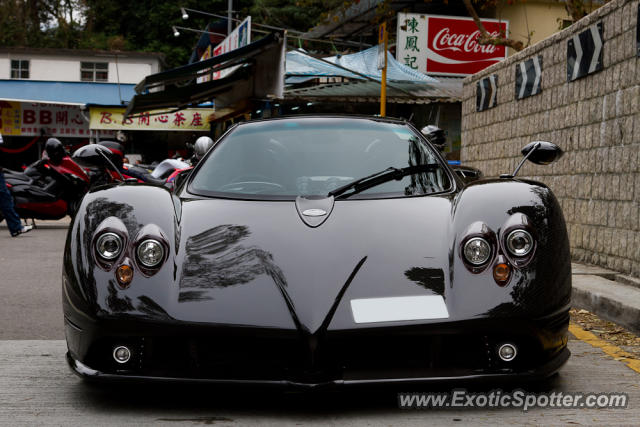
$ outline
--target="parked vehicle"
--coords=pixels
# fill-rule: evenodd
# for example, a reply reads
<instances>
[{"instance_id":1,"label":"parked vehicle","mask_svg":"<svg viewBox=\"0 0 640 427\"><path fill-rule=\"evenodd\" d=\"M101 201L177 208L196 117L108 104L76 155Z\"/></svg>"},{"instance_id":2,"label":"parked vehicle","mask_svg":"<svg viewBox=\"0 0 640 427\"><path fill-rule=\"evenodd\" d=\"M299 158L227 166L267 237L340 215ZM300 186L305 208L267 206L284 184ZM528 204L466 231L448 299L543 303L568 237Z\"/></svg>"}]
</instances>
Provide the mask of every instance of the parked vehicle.
<instances>
[{"instance_id":1,"label":"parked vehicle","mask_svg":"<svg viewBox=\"0 0 640 427\"><path fill-rule=\"evenodd\" d=\"M151 168L142 166L138 166L124 163L124 149L120 143L113 141L102 141L98 144L105 147L111 152L110 159L124 179L136 178L137 182L172 188L174 179L178 172L191 168L190 164L178 159L166 159ZM116 171L110 170L104 172L109 175L106 180L117 180Z\"/></svg>"},{"instance_id":2,"label":"parked vehicle","mask_svg":"<svg viewBox=\"0 0 640 427\"><path fill-rule=\"evenodd\" d=\"M74 215L80 201L89 187L90 179L83 169L67 155L60 141L51 137L45 144L45 152L43 158L30 165L22 172L8 170L4 171L6 183L14 198L16 212L23 218L42 219L60 219L67 215Z\"/></svg>"},{"instance_id":3,"label":"parked vehicle","mask_svg":"<svg viewBox=\"0 0 640 427\"><path fill-rule=\"evenodd\" d=\"M307 116L246 122L235 125L171 192L164 188L123 183L88 193L68 234L62 275L68 363L76 374L88 379L209 381L215 383L250 383L301 386L419 382L452 379L538 379L557 372L570 356L567 344L571 287L569 244L561 209L551 190L542 183L514 178L515 173L464 185L436 149L410 122L375 117ZM550 164L563 153L555 144L538 141L523 147L524 158L538 164Z\"/></svg>"}]
</instances>

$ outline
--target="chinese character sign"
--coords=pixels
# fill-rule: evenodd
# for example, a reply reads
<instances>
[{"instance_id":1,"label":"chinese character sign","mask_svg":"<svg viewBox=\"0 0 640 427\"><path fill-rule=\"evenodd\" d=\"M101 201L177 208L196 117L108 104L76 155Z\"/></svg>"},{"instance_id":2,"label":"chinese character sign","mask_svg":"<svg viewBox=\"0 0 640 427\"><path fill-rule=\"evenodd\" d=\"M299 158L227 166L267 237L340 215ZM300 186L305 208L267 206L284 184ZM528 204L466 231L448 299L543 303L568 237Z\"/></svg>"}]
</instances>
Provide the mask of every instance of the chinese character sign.
<instances>
[{"instance_id":1,"label":"chinese character sign","mask_svg":"<svg viewBox=\"0 0 640 427\"><path fill-rule=\"evenodd\" d=\"M482 45L478 44L477 39L480 33L472 18L399 13L398 20L396 57L398 61L414 69L429 74L464 76L475 73L506 58L506 47L502 46ZM508 22L488 19L482 19L483 24L490 35L508 34Z\"/></svg>"},{"instance_id":2,"label":"chinese character sign","mask_svg":"<svg viewBox=\"0 0 640 427\"><path fill-rule=\"evenodd\" d=\"M215 111L211 109L187 109L174 112L156 112L152 111L143 113L123 120L125 108L108 108L90 107L90 129L113 130L161 130L184 131L208 131L210 127L207 119Z\"/></svg>"},{"instance_id":3,"label":"chinese character sign","mask_svg":"<svg viewBox=\"0 0 640 427\"><path fill-rule=\"evenodd\" d=\"M21 120L22 110L19 102L0 101L0 134L7 135L21 135Z\"/></svg>"},{"instance_id":4,"label":"chinese character sign","mask_svg":"<svg viewBox=\"0 0 640 427\"><path fill-rule=\"evenodd\" d=\"M67 105L59 104L14 102L0 101L0 132L5 135L26 136L39 136L43 130L49 135L56 137L84 137L89 136L89 126L82 114L80 107L76 105Z\"/></svg>"}]
</instances>

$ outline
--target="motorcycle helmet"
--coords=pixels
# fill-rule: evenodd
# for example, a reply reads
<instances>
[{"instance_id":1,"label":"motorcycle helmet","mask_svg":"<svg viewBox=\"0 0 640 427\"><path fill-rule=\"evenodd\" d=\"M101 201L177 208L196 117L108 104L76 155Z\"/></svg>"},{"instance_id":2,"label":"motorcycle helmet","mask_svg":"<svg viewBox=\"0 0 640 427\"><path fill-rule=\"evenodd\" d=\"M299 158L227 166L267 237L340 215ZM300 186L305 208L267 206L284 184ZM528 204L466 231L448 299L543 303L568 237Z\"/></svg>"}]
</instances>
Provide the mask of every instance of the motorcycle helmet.
<instances>
[{"instance_id":1,"label":"motorcycle helmet","mask_svg":"<svg viewBox=\"0 0 640 427\"><path fill-rule=\"evenodd\" d=\"M122 144L116 141L110 141L101 141L97 144L107 148L109 152L107 153L110 160L118 169L122 169L124 161L124 148Z\"/></svg>"},{"instance_id":2,"label":"motorcycle helmet","mask_svg":"<svg viewBox=\"0 0 640 427\"><path fill-rule=\"evenodd\" d=\"M49 138L45 144L45 150L49 159L52 164L57 165L61 163L63 158L66 154L63 144L59 140L55 138Z\"/></svg>"},{"instance_id":3,"label":"motorcycle helmet","mask_svg":"<svg viewBox=\"0 0 640 427\"><path fill-rule=\"evenodd\" d=\"M421 131L429 140L433 144L439 149L441 150L445 147L446 141L446 136L444 131L436 126L432 125L426 125Z\"/></svg>"},{"instance_id":4,"label":"motorcycle helmet","mask_svg":"<svg viewBox=\"0 0 640 427\"><path fill-rule=\"evenodd\" d=\"M214 144L213 140L207 136L200 136L196 141L194 145L194 156L197 161L201 160L205 155L208 151Z\"/></svg>"}]
</instances>

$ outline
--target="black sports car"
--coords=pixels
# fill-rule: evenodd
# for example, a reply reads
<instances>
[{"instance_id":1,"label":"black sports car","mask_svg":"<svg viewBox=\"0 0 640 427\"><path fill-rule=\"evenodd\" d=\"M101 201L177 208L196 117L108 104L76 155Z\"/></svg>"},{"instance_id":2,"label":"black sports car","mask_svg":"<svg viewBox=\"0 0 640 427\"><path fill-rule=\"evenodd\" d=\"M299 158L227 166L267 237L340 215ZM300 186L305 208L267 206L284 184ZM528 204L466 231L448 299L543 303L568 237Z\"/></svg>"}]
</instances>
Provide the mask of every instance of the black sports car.
<instances>
[{"instance_id":1,"label":"black sports car","mask_svg":"<svg viewBox=\"0 0 640 427\"><path fill-rule=\"evenodd\" d=\"M306 386L485 378L537 378L552 375L568 359L567 336L571 288L569 248L564 219L556 198L544 184L508 176L464 184L424 136L406 121L378 118L317 116L273 119L238 124L226 133L175 191L127 182L88 192L70 228L64 253L63 291L68 361L74 372L89 379L171 379ZM550 142L534 142L522 150L528 159L544 165L563 153Z\"/></svg>"}]
</instances>

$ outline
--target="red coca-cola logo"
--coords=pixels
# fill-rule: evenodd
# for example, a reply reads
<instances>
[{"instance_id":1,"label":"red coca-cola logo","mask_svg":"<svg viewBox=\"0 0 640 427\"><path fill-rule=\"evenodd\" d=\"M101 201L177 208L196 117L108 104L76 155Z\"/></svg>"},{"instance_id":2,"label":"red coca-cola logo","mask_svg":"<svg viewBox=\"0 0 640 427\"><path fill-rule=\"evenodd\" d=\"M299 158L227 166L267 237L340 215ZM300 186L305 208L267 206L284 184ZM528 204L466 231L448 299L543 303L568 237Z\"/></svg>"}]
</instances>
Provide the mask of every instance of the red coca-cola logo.
<instances>
[{"instance_id":1,"label":"red coca-cola logo","mask_svg":"<svg viewBox=\"0 0 640 427\"><path fill-rule=\"evenodd\" d=\"M460 75L473 74L505 58L507 49L503 46L485 45L480 45L477 40L480 33L474 21L470 19L451 18L429 17L427 27L428 42L427 59L427 73L453 74ZM485 28L493 37L507 33L507 22L482 21Z\"/></svg>"}]
</instances>

